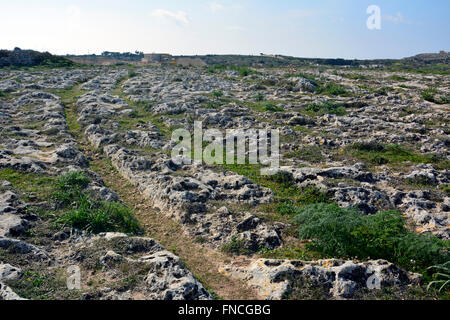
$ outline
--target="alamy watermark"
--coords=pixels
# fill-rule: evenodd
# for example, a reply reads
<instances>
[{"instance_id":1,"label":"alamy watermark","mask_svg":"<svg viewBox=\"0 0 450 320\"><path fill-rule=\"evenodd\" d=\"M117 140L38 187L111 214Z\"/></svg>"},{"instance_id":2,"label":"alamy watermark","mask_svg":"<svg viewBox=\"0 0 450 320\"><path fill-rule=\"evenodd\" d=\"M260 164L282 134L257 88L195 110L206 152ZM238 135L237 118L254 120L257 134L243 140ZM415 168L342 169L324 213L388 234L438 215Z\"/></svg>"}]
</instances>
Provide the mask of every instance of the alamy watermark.
<instances>
[{"instance_id":1,"label":"alamy watermark","mask_svg":"<svg viewBox=\"0 0 450 320\"><path fill-rule=\"evenodd\" d=\"M68 289L71 290L80 290L81 288L81 271L79 266L75 265L72 265L67 268L67 272L70 276L67 279L66 284Z\"/></svg>"},{"instance_id":2,"label":"alamy watermark","mask_svg":"<svg viewBox=\"0 0 450 320\"><path fill-rule=\"evenodd\" d=\"M273 175L279 171L280 157L279 130L275 129L268 130L262 129L227 129L224 134L219 129L211 129L203 130L203 125L201 121L195 121L193 133L185 129L177 129L172 132L172 141L176 144L172 150L171 156L173 162L179 165L205 162L207 164L262 164L261 175Z\"/></svg>"},{"instance_id":3,"label":"alamy watermark","mask_svg":"<svg viewBox=\"0 0 450 320\"><path fill-rule=\"evenodd\" d=\"M377 273L375 273L369 277L366 282L366 285L368 289L373 290L377 290L381 289L381 282L379 277Z\"/></svg>"},{"instance_id":4,"label":"alamy watermark","mask_svg":"<svg viewBox=\"0 0 450 320\"><path fill-rule=\"evenodd\" d=\"M366 13L370 15L366 21L366 25L369 30L381 30L381 9L379 6L375 5L371 5L367 8Z\"/></svg>"}]
</instances>

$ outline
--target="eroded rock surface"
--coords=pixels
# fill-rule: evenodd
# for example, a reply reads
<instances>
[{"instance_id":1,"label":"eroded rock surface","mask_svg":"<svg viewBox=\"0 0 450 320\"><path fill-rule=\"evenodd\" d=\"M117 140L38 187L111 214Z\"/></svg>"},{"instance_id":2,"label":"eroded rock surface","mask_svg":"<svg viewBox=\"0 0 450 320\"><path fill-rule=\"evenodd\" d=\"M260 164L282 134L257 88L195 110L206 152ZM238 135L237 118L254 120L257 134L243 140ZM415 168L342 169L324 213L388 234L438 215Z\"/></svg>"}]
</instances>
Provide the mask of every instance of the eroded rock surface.
<instances>
[{"instance_id":1,"label":"eroded rock surface","mask_svg":"<svg viewBox=\"0 0 450 320\"><path fill-rule=\"evenodd\" d=\"M56 212L52 199L38 199L36 187L16 179L14 174L31 174L38 178L53 177L72 171L82 171L92 179L86 190L105 202L121 202L118 194L106 186L101 177L89 168L92 155L101 153L118 174L133 185L158 213L177 221L187 235L216 251L231 243L251 253L280 248L285 244L284 232L292 226L263 211L274 201L285 200L265 184L224 166L200 164L180 165L171 160L170 152L176 143L171 140L171 132L179 127L193 131L194 121L202 121L203 128L236 131L240 129L281 129L281 171L286 173L293 188L319 190L327 199L342 207L355 207L363 214L374 214L386 210L400 210L408 219L408 227L419 233L432 234L442 239L450 239L448 104L425 101L422 92L428 87L436 88L440 99L448 95L449 77L440 75L396 74L379 70L349 70L340 68L293 70L282 68L259 68L245 77L234 70L211 72L198 68L135 67L132 74L127 67L90 67L70 70L0 70L0 170L12 179L0 179L0 299L19 299L13 288L27 271L43 270L52 274L65 274L67 266L79 264L90 273L82 280L83 294L74 298L91 299L212 299L210 295L176 255L165 249L153 239L108 233L95 236L82 231L66 227L50 232L39 212ZM374 287L389 288L416 284L417 277L384 260L361 261L325 260L313 261L253 259L248 266L232 264L220 270L228 276L243 280L267 299L283 299L289 297L304 281L313 283L332 299L350 299ZM345 94L327 92L324 85L329 83L344 86Z\"/></svg>"},{"instance_id":2,"label":"eroded rock surface","mask_svg":"<svg viewBox=\"0 0 450 320\"><path fill-rule=\"evenodd\" d=\"M281 260L259 259L244 267L229 265L223 268L222 272L245 281L267 299L276 300L289 297L295 287L299 285L300 280L311 281L313 286L321 287L327 292L330 298L339 299L351 299L358 290L367 289L379 289L396 286L403 286L413 283L417 283L420 275L407 272L384 260L372 260L364 262L358 262L330 259L332 260L319 260L314 262L290 260Z\"/></svg>"}]
</instances>

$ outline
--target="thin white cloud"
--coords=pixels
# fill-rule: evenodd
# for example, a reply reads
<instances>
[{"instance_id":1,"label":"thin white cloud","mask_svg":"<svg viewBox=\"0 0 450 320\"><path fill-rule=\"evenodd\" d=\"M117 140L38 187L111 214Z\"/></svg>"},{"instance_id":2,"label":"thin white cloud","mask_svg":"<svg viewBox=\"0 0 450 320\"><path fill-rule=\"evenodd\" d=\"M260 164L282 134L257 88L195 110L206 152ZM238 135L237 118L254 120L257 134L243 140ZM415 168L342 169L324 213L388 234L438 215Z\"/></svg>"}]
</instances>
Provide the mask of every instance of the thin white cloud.
<instances>
[{"instance_id":1,"label":"thin white cloud","mask_svg":"<svg viewBox=\"0 0 450 320\"><path fill-rule=\"evenodd\" d=\"M190 21L189 21L187 13L183 11L171 11L163 9L157 9L152 11L151 15L157 17L166 19L174 21L180 24L188 25Z\"/></svg>"},{"instance_id":2,"label":"thin white cloud","mask_svg":"<svg viewBox=\"0 0 450 320\"><path fill-rule=\"evenodd\" d=\"M223 10L225 8L221 3L215 2L211 2L210 4L209 2L209 7L212 12L215 13L218 11Z\"/></svg>"}]
</instances>

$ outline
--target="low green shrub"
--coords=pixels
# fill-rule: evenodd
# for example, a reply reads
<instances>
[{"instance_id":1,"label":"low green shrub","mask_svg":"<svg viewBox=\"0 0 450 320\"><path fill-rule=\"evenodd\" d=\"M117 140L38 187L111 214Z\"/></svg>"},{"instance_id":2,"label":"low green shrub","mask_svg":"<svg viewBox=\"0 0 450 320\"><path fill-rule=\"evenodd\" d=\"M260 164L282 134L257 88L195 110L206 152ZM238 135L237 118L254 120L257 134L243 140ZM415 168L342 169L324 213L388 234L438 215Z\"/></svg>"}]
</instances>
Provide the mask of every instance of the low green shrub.
<instances>
[{"instance_id":1,"label":"low green shrub","mask_svg":"<svg viewBox=\"0 0 450 320\"><path fill-rule=\"evenodd\" d=\"M265 97L264 96L262 93L259 93L255 95L254 98L255 101L259 102L263 101Z\"/></svg>"},{"instance_id":2,"label":"low green shrub","mask_svg":"<svg viewBox=\"0 0 450 320\"><path fill-rule=\"evenodd\" d=\"M214 92L212 93L215 98L217 99L222 97L223 96L223 92L220 90L214 90L216 91L212 91Z\"/></svg>"},{"instance_id":3,"label":"low green shrub","mask_svg":"<svg viewBox=\"0 0 450 320\"><path fill-rule=\"evenodd\" d=\"M271 102L265 102L263 106L264 110L270 112L281 112L285 110L282 107L278 106L275 104Z\"/></svg>"},{"instance_id":4,"label":"low green shrub","mask_svg":"<svg viewBox=\"0 0 450 320\"><path fill-rule=\"evenodd\" d=\"M221 249L224 252L231 255L246 255L252 252L249 249L245 248L245 242L242 240L236 239L238 238L234 235L229 243L224 244Z\"/></svg>"},{"instance_id":5,"label":"low green shrub","mask_svg":"<svg viewBox=\"0 0 450 320\"><path fill-rule=\"evenodd\" d=\"M422 92L422 97L424 100L438 104L449 104L450 102L450 94L444 95L441 93L435 88L429 88L423 91Z\"/></svg>"},{"instance_id":6,"label":"low green shrub","mask_svg":"<svg viewBox=\"0 0 450 320\"><path fill-rule=\"evenodd\" d=\"M247 67L242 67L238 68L238 70L239 74L243 77L247 76L253 73L254 73L253 70Z\"/></svg>"},{"instance_id":7,"label":"low green shrub","mask_svg":"<svg viewBox=\"0 0 450 320\"><path fill-rule=\"evenodd\" d=\"M294 178L292 173L291 172L283 171L278 171L276 174L269 176L268 177L269 180L282 184L287 187L292 186L294 183Z\"/></svg>"},{"instance_id":8,"label":"low green shrub","mask_svg":"<svg viewBox=\"0 0 450 320\"><path fill-rule=\"evenodd\" d=\"M330 202L330 200L327 194L327 192L320 189L314 186L305 186L307 187L300 188L298 194L295 199L297 204L300 205L304 205L316 203L326 203Z\"/></svg>"},{"instance_id":9,"label":"low green shrub","mask_svg":"<svg viewBox=\"0 0 450 320\"><path fill-rule=\"evenodd\" d=\"M405 226L405 221L401 213L394 211L381 212L374 215L365 215L352 208L341 208L334 204L313 204L302 207L294 218L294 222L299 224L298 237L303 240L310 240L309 249L320 253L326 257L331 257L369 259L385 259L411 270L423 270L429 266L445 262L450 258L448 253L449 241L443 241L431 235L422 235L409 231Z\"/></svg>"},{"instance_id":10,"label":"low green shrub","mask_svg":"<svg viewBox=\"0 0 450 320\"><path fill-rule=\"evenodd\" d=\"M212 73L216 73L227 70L229 68L225 65L213 65L215 66L211 66L207 67L207 72Z\"/></svg>"},{"instance_id":11,"label":"low green shrub","mask_svg":"<svg viewBox=\"0 0 450 320\"><path fill-rule=\"evenodd\" d=\"M416 176L412 178L407 178L405 182L410 185L421 187L424 186L434 186L438 184L438 182L434 180L427 176L421 175L420 176Z\"/></svg>"},{"instance_id":12,"label":"low green shrub","mask_svg":"<svg viewBox=\"0 0 450 320\"><path fill-rule=\"evenodd\" d=\"M385 150L384 145L381 144L373 141L374 142L358 142L353 144L352 148L358 150L363 151L374 152L372 151L380 152Z\"/></svg>"},{"instance_id":13,"label":"low green shrub","mask_svg":"<svg viewBox=\"0 0 450 320\"><path fill-rule=\"evenodd\" d=\"M317 93L322 94L337 96L349 95L348 94L347 88L341 85L331 82L332 83L328 83L324 86L318 86L316 90Z\"/></svg>"},{"instance_id":14,"label":"low green shrub","mask_svg":"<svg viewBox=\"0 0 450 320\"><path fill-rule=\"evenodd\" d=\"M390 91L391 93L394 89L390 87L382 87L378 89L374 92L380 95L387 96Z\"/></svg>"},{"instance_id":15,"label":"low green shrub","mask_svg":"<svg viewBox=\"0 0 450 320\"><path fill-rule=\"evenodd\" d=\"M292 201L284 201L277 206L277 212L282 215L289 215L298 214L300 211L299 207L296 206L292 204Z\"/></svg>"},{"instance_id":16,"label":"low green shrub","mask_svg":"<svg viewBox=\"0 0 450 320\"><path fill-rule=\"evenodd\" d=\"M424 100L432 102L435 102L435 96L438 92L436 88L430 88L423 91L422 92L422 96Z\"/></svg>"},{"instance_id":17,"label":"low green shrub","mask_svg":"<svg viewBox=\"0 0 450 320\"><path fill-rule=\"evenodd\" d=\"M140 115L138 111L134 110L132 111L128 114L128 118L129 117L133 119L141 118L140 117Z\"/></svg>"},{"instance_id":18,"label":"low green shrub","mask_svg":"<svg viewBox=\"0 0 450 320\"><path fill-rule=\"evenodd\" d=\"M409 80L404 76L394 75L390 77L391 80L398 81L405 81Z\"/></svg>"},{"instance_id":19,"label":"low green shrub","mask_svg":"<svg viewBox=\"0 0 450 320\"><path fill-rule=\"evenodd\" d=\"M450 185L446 184L441 186L441 190L448 196L450 196Z\"/></svg>"},{"instance_id":20,"label":"low green shrub","mask_svg":"<svg viewBox=\"0 0 450 320\"><path fill-rule=\"evenodd\" d=\"M155 104L153 101L146 101L142 100L134 103L136 107L137 107L143 111L146 112L150 112L153 108Z\"/></svg>"},{"instance_id":21,"label":"low green shrub","mask_svg":"<svg viewBox=\"0 0 450 320\"><path fill-rule=\"evenodd\" d=\"M311 115L315 115L334 114L339 116L343 116L347 113L344 106L341 104L335 103L330 101L326 101L324 102L323 102L311 104L306 107L306 111Z\"/></svg>"}]
</instances>

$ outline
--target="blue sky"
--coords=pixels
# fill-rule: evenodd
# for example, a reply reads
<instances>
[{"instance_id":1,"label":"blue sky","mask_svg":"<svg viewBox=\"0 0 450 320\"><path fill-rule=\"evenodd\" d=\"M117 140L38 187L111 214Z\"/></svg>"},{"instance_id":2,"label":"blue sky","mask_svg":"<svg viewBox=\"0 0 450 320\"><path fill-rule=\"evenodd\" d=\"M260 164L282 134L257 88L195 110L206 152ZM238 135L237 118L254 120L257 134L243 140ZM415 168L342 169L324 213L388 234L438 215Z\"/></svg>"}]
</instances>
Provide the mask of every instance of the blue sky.
<instances>
[{"instance_id":1,"label":"blue sky","mask_svg":"<svg viewBox=\"0 0 450 320\"><path fill-rule=\"evenodd\" d=\"M126 0L91 0L87 1L47 0L34 1L16 0L0 0L0 48L12 49L16 46L49 51L56 54L75 53L99 53L103 51L123 51L166 52L174 54L252 54L267 53L306 57L379 58L400 58L426 52L450 51L450 0L318 0L314 1L300 0L280 0L276 1L262 0L163 0ZM377 5L381 10L381 30L369 30L365 24L369 16L365 10L371 5Z\"/></svg>"}]
</instances>

